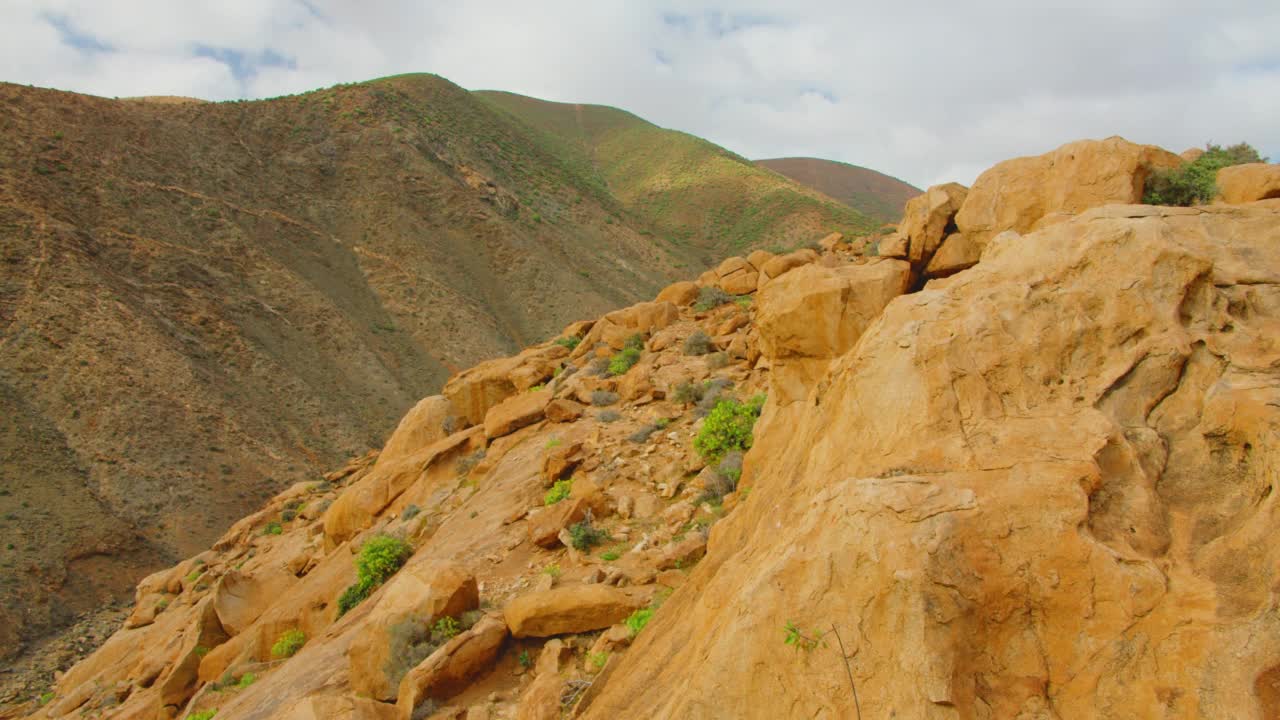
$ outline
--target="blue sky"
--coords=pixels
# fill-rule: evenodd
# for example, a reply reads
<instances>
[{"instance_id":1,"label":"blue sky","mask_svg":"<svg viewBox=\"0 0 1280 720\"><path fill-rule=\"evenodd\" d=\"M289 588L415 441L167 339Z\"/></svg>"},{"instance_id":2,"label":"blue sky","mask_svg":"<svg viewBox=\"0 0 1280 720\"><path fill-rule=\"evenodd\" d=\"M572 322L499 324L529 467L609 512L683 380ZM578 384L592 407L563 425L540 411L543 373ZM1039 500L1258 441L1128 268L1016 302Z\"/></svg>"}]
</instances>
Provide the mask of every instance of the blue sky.
<instances>
[{"instance_id":1,"label":"blue sky","mask_svg":"<svg viewBox=\"0 0 1280 720\"><path fill-rule=\"evenodd\" d=\"M1118 135L1179 150L1205 143L1247 140L1280 161L1280 3L1273 0L1079 0L1068 7L1018 0L972 0L967 3L833 2L826 0L687 2L405 2L401 0L224 0L218 3L147 0L0 0L0 79L109 96L160 94L220 99L267 97L403 72L434 71L466 87L506 89L549 99L617 105L662 125L701 135L748 157L812 155L870 166L922 186L951 179L969 184L982 169L1009 157L1044 152L1072 139Z\"/></svg>"}]
</instances>

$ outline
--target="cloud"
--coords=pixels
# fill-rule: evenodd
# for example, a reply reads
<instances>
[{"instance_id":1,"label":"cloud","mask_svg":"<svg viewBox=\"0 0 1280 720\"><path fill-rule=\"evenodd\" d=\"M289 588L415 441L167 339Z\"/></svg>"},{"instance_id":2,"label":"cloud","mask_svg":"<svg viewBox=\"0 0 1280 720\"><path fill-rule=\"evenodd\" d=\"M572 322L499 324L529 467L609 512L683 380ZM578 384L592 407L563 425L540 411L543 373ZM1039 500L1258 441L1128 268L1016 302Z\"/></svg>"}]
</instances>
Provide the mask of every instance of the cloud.
<instances>
[{"instance_id":1,"label":"cloud","mask_svg":"<svg viewBox=\"0 0 1280 720\"><path fill-rule=\"evenodd\" d=\"M706 137L748 157L815 155L873 167L920 185L950 180L971 182L979 171L1007 157L1044 152L1073 139L1117 134L1179 150L1205 142L1250 141L1277 160L1280 154L1280 6L1272 0L1083 0L1056 8L1014 0L976 0L967 4L748 0L726 5L700 0L666 3L615 0L475 3L395 0L225 0L216 4L173 0L4 0L0 15L0 79L105 95L178 94L216 99L266 97L403 72L433 71L466 87L504 89L554 100L614 104L657 123Z\"/></svg>"}]
</instances>

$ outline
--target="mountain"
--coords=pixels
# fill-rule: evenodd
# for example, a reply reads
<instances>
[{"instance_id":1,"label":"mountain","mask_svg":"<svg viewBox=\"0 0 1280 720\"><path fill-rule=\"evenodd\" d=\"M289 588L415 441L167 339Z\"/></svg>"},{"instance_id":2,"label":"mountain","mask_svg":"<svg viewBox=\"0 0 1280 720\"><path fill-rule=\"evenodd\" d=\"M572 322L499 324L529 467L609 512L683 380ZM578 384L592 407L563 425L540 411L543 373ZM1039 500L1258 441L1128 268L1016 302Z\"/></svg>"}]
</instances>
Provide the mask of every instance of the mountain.
<instances>
[{"instance_id":1,"label":"mountain","mask_svg":"<svg viewBox=\"0 0 1280 720\"><path fill-rule=\"evenodd\" d=\"M901 218L904 205L910 199L921 194L921 190L898 179L867 168L840 162L815 158L775 158L755 161L757 165L768 169L840 201L869 217L884 222L895 223Z\"/></svg>"},{"instance_id":2,"label":"mountain","mask_svg":"<svg viewBox=\"0 0 1280 720\"><path fill-rule=\"evenodd\" d=\"M751 161L695 136L658 127L630 113L612 107L550 102L504 92L480 91L479 96L540 133L561 157L567 158L623 204L669 246L701 251L715 258L764 247L794 247L836 230L850 236L864 235L876 229L878 222L831 199L755 166Z\"/></svg>"},{"instance_id":3,"label":"mountain","mask_svg":"<svg viewBox=\"0 0 1280 720\"><path fill-rule=\"evenodd\" d=\"M996 165L972 185L938 185L908 204L898 231L875 244L832 240L777 256L765 250L728 258L697 281L672 283L654 298L567 328L562 336L464 370L407 413L383 448L276 495L202 551L141 581L125 625L62 676L34 680L10 714L44 718L216 717L222 720L475 718L1146 717L1272 718L1280 714L1279 617L1280 499L1274 491L1279 421L1280 199L1267 200L1280 166L1251 167L1236 202L1189 208L1138 205L1146 175L1182 162L1162 149L1110 137Z\"/></svg>"},{"instance_id":4,"label":"mountain","mask_svg":"<svg viewBox=\"0 0 1280 720\"><path fill-rule=\"evenodd\" d=\"M434 75L408 75L255 102L208 103L188 98L109 99L0 83L0 436L0 529L0 661L40 635L126 595L142 574L197 551L265 498L380 444L406 410L458 370L555 335L568 323L652 296L664 283L701 272L728 242L714 233L741 225L711 219L747 211L770 219L734 239L750 245L809 243L831 229L859 227L860 216L742 163L725 150L610 110L644 131L628 139L631 154L678 139L685 174L713 178L736 173L767 189L770 205L728 202L708 189L677 214L655 213L619 179L620 165L602 173L579 146L513 113L490 94L474 94Z\"/></svg>"}]
</instances>

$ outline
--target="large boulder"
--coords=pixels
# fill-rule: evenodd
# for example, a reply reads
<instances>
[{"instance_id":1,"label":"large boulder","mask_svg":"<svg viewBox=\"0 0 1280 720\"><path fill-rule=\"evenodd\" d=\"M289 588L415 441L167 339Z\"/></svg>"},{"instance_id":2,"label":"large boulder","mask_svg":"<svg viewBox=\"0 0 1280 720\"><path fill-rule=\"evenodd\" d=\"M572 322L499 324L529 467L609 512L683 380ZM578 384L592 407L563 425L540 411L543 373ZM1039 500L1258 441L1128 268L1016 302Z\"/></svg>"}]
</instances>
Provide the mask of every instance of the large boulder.
<instances>
[{"instance_id":1,"label":"large boulder","mask_svg":"<svg viewBox=\"0 0 1280 720\"><path fill-rule=\"evenodd\" d=\"M784 405L803 399L813 385L825 372L831 360L845 353L891 300L906 291L910 277L910 266L904 261L883 259L872 263L831 268L809 265L793 270L767 285L758 298L756 315L762 353L771 363L771 400Z\"/></svg>"},{"instance_id":2,"label":"large boulder","mask_svg":"<svg viewBox=\"0 0 1280 720\"><path fill-rule=\"evenodd\" d=\"M546 407L552 398L552 391L547 389L523 393L510 397L489 410L485 417L484 424L485 437L492 439L506 435L543 419Z\"/></svg>"},{"instance_id":3,"label":"large boulder","mask_svg":"<svg viewBox=\"0 0 1280 720\"><path fill-rule=\"evenodd\" d=\"M646 603L641 595L606 585L591 584L587 585L569 585L523 594L509 601L504 610L506 623L514 637L544 637L585 632L606 628L621 621Z\"/></svg>"},{"instance_id":4,"label":"large boulder","mask_svg":"<svg viewBox=\"0 0 1280 720\"><path fill-rule=\"evenodd\" d=\"M955 230L954 219L967 195L967 188L957 183L949 183L930 187L926 192L913 198L906 203L903 218L898 231L907 241L906 256L911 263L914 272L918 274L927 266L947 235Z\"/></svg>"},{"instance_id":5,"label":"large boulder","mask_svg":"<svg viewBox=\"0 0 1280 720\"><path fill-rule=\"evenodd\" d=\"M1251 163L1225 167L1219 170L1216 177L1220 200L1226 203L1235 204L1275 198L1280 198L1280 164Z\"/></svg>"},{"instance_id":6,"label":"large boulder","mask_svg":"<svg viewBox=\"0 0 1280 720\"><path fill-rule=\"evenodd\" d=\"M1083 140L1069 143L1041 156L1017 158L1000 163L981 174L970 189L955 220L958 230L980 247L1005 229L1025 233L1044 225L1104 204L1141 203L1146 178L1156 168L1177 168L1184 162L1179 156L1155 146L1135 144L1120 137L1111 137L1104 140Z\"/></svg>"},{"instance_id":7,"label":"large boulder","mask_svg":"<svg viewBox=\"0 0 1280 720\"><path fill-rule=\"evenodd\" d=\"M501 618L489 614L471 628L453 638L410 671L400 683L396 705L399 720L412 720L416 707L428 698L435 700L446 699L460 692L490 668L498 656L508 635L508 628Z\"/></svg>"},{"instance_id":8,"label":"large boulder","mask_svg":"<svg viewBox=\"0 0 1280 720\"><path fill-rule=\"evenodd\" d=\"M388 701L397 697L398 687L388 670L393 653L404 649L397 647L397 635L406 636L414 625L429 627L441 617L455 617L478 607L479 593L476 579L466 568L456 563L430 560L411 563L394 576L380 596L365 625L356 636L348 653L352 689L361 695Z\"/></svg>"},{"instance_id":9,"label":"large boulder","mask_svg":"<svg viewBox=\"0 0 1280 720\"><path fill-rule=\"evenodd\" d=\"M405 457L442 439L448 434L445 429L445 422L454 410L449 400L441 394L423 398L404 416L379 454L376 465L394 464Z\"/></svg>"},{"instance_id":10,"label":"large boulder","mask_svg":"<svg viewBox=\"0 0 1280 720\"><path fill-rule=\"evenodd\" d=\"M864 718L1280 718L1280 543L1280 493L1274 492L1280 447L1280 207L1260 205L1203 208L1105 207L1031 234L995 239L975 267L896 301L834 367L813 403L765 411L746 462L754 467L750 498L713 527L707 552L581 716L589 720L627 716L641 702L652 717L853 717L852 673ZM781 634L789 622L818 643L793 655Z\"/></svg>"}]
</instances>

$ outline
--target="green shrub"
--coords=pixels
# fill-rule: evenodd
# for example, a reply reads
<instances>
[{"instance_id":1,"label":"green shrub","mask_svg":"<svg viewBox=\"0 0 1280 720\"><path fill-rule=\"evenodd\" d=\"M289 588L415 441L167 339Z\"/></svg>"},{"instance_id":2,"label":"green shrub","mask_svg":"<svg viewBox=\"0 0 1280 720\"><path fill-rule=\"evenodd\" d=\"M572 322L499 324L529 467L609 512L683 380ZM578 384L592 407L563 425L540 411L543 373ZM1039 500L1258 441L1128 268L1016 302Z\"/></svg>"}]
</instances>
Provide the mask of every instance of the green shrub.
<instances>
[{"instance_id":1,"label":"green shrub","mask_svg":"<svg viewBox=\"0 0 1280 720\"><path fill-rule=\"evenodd\" d=\"M608 534L603 530L594 527L589 518L569 526L569 531L572 546L577 550L584 552L608 539Z\"/></svg>"},{"instance_id":2,"label":"green shrub","mask_svg":"<svg viewBox=\"0 0 1280 720\"><path fill-rule=\"evenodd\" d=\"M623 621L628 628L633 636L638 635L647 625L654 614L654 610L650 608L644 608L635 611Z\"/></svg>"},{"instance_id":3,"label":"green shrub","mask_svg":"<svg viewBox=\"0 0 1280 720\"><path fill-rule=\"evenodd\" d=\"M708 415L694 441L695 449L709 462L718 462L728 453L735 450L742 451L751 448L753 427L760 414L764 401L764 396L759 395L744 403L731 399L721 400Z\"/></svg>"},{"instance_id":4,"label":"green shrub","mask_svg":"<svg viewBox=\"0 0 1280 720\"><path fill-rule=\"evenodd\" d=\"M413 553L413 547L401 539L385 535L377 535L366 541L355 561L357 574L357 582L345 589L339 600L339 618L362 601L375 589L398 571Z\"/></svg>"},{"instance_id":5,"label":"green shrub","mask_svg":"<svg viewBox=\"0 0 1280 720\"><path fill-rule=\"evenodd\" d=\"M608 369L609 375L618 376L624 374L637 364L641 356L641 350L633 347L626 347L610 358Z\"/></svg>"},{"instance_id":6,"label":"green shrub","mask_svg":"<svg viewBox=\"0 0 1280 720\"><path fill-rule=\"evenodd\" d=\"M691 356L696 356L705 355L713 351L713 345L710 336L702 330L698 329L685 339L683 346L683 354Z\"/></svg>"},{"instance_id":7,"label":"green shrub","mask_svg":"<svg viewBox=\"0 0 1280 720\"><path fill-rule=\"evenodd\" d=\"M544 496L544 505L553 505L569 497L572 489L573 478L570 478L556 481Z\"/></svg>"},{"instance_id":8,"label":"green shrub","mask_svg":"<svg viewBox=\"0 0 1280 720\"><path fill-rule=\"evenodd\" d=\"M1194 161L1173 169L1159 169L1152 171L1145 182L1143 203L1153 205L1187 206L1209 202L1217 195L1216 176L1220 169L1237 164L1266 162L1255 149L1246 143L1240 143L1226 148L1211 144L1207 145L1204 153Z\"/></svg>"},{"instance_id":9,"label":"green shrub","mask_svg":"<svg viewBox=\"0 0 1280 720\"><path fill-rule=\"evenodd\" d=\"M307 639L305 633L298 628L288 630L281 634L271 648L271 653L274 658L289 658L296 654L305 644Z\"/></svg>"},{"instance_id":10,"label":"green shrub","mask_svg":"<svg viewBox=\"0 0 1280 720\"><path fill-rule=\"evenodd\" d=\"M694 309L699 312L706 312L729 302L733 299L729 294L719 287L712 286L700 288L697 300L694 305Z\"/></svg>"}]
</instances>

